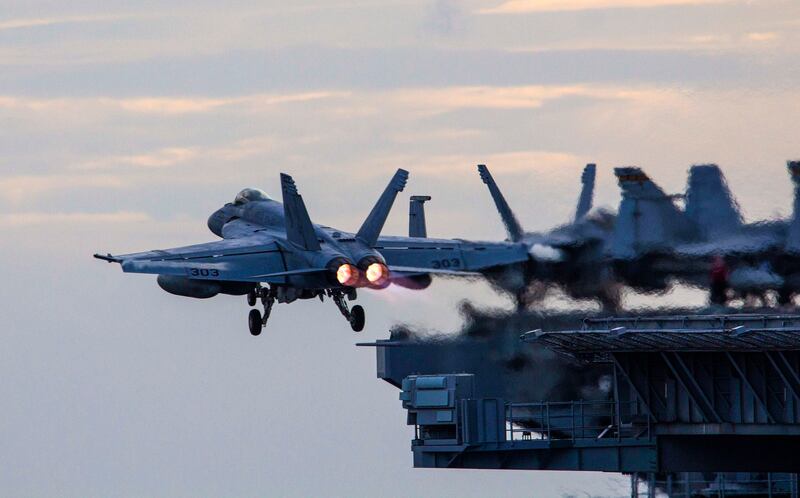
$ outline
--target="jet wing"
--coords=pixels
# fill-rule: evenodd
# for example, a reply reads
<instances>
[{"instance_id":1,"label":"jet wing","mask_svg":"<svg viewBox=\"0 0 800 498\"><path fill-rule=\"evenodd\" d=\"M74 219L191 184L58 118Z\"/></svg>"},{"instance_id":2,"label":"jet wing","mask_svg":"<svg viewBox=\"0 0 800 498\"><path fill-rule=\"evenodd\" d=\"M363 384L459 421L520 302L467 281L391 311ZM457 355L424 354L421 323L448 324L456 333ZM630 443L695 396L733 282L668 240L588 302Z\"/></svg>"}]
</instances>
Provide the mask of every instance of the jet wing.
<instances>
[{"instance_id":1,"label":"jet wing","mask_svg":"<svg viewBox=\"0 0 800 498\"><path fill-rule=\"evenodd\" d=\"M390 266L388 267L393 275L399 277L411 277L423 275L435 275L466 276L479 276L482 274L478 271L458 270L451 270L401 266Z\"/></svg>"},{"instance_id":2,"label":"jet wing","mask_svg":"<svg viewBox=\"0 0 800 498\"><path fill-rule=\"evenodd\" d=\"M775 234L761 234L755 235L741 234L708 242L681 244L675 248L675 253L680 256L685 257L709 257L720 254L725 255L739 255L756 254L771 250L779 246L781 239Z\"/></svg>"},{"instance_id":3,"label":"jet wing","mask_svg":"<svg viewBox=\"0 0 800 498\"><path fill-rule=\"evenodd\" d=\"M254 235L247 237L228 239L182 247L114 256L95 255L96 258L120 264L124 272L169 275L205 280L243 281L283 283L288 273L280 247L272 237Z\"/></svg>"},{"instance_id":4,"label":"jet wing","mask_svg":"<svg viewBox=\"0 0 800 498\"><path fill-rule=\"evenodd\" d=\"M375 247L383 256L392 272L409 276L427 274L472 275L491 268L529 261L529 256L525 244L500 242L472 242L455 239L441 239L398 237L385 236L380 238Z\"/></svg>"}]
</instances>

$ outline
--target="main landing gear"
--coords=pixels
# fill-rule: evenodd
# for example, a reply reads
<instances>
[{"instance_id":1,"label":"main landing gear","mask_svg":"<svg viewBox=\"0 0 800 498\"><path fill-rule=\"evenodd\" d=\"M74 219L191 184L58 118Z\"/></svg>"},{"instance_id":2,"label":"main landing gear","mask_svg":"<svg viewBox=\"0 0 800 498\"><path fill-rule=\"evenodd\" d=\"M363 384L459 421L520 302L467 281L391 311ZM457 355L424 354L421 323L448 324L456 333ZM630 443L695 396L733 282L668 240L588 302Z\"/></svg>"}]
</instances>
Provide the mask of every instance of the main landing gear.
<instances>
[{"instance_id":1,"label":"main landing gear","mask_svg":"<svg viewBox=\"0 0 800 498\"><path fill-rule=\"evenodd\" d=\"M356 304L351 310L348 306L346 298L352 300L356 299L356 293L355 289L351 289L346 293L340 290L329 289L326 294L332 298L341 313L348 321L351 327L354 332L361 332L365 324L365 313L362 306Z\"/></svg>"},{"instance_id":2,"label":"main landing gear","mask_svg":"<svg viewBox=\"0 0 800 498\"><path fill-rule=\"evenodd\" d=\"M250 306L256 306L259 299L263 306L263 313L257 309L251 309L248 316L248 328L253 336L260 335L270 316L272 308L276 301L283 303L292 302L297 299L306 299L317 296L322 300L326 295L332 299L339 310L349 323L353 331L360 332L365 328L365 312L362 306L356 305L350 308L347 301L357 299L356 290L352 288L345 291L341 289L328 289L324 291L309 291L301 296L293 295L287 297L286 289L278 287L271 288L258 286L247 294L247 301Z\"/></svg>"},{"instance_id":3,"label":"main landing gear","mask_svg":"<svg viewBox=\"0 0 800 498\"><path fill-rule=\"evenodd\" d=\"M263 318L261 312L257 309L251 309L248 316L248 324L250 332L253 336L258 336L266 325L271 313L275 300L275 295L270 288L258 287L247 293L247 301L250 306L255 306L259 298L263 305Z\"/></svg>"}]
</instances>

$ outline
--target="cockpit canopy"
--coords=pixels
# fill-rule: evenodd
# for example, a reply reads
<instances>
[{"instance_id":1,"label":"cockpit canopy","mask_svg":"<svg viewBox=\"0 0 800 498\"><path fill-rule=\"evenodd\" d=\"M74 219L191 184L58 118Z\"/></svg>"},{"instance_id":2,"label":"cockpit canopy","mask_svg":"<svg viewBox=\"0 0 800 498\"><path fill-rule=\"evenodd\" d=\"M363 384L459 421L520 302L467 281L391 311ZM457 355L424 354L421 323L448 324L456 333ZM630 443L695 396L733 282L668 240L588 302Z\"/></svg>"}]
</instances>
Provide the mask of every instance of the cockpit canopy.
<instances>
[{"instance_id":1,"label":"cockpit canopy","mask_svg":"<svg viewBox=\"0 0 800 498\"><path fill-rule=\"evenodd\" d=\"M235 205L241 205L253 201L266 201L272 199L265 192L259 189L251 188L246 188L239 192L236 196L234 202Z\"/></svg>"}]
</instances>

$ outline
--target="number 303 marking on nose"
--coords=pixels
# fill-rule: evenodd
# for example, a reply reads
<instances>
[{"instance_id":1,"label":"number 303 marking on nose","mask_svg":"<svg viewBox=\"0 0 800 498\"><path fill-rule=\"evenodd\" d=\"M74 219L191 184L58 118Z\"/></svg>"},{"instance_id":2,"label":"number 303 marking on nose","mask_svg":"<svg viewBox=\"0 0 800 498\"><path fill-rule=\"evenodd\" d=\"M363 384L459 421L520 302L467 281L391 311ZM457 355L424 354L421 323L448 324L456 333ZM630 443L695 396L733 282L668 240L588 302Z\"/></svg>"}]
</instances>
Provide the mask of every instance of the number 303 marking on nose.
<instances>
[{"instance_id":1,"label":"number 303 marking on nose","mask_svg":"<svg viewBox=\"0 0 800 498\"><path fill-rule=\"evenodd\" d=\"M432 267L435 269L461 268L461 263L460 259L456 258L450 259L434 260L432 263Z\"/></svg>"},{"instance_id":2,"label":"number 303 marking on nose","mask_svg":"<svg viewBox=\"0 0 800 498\"><path fill-rule=\"evenodd\" d=\"M215 269L208 269L192 268L186 269L190 275L195 277L199 276L208 277L208 276L215 277L219 277L220 275L219 270Z\"/></svg>"}]
</instances>

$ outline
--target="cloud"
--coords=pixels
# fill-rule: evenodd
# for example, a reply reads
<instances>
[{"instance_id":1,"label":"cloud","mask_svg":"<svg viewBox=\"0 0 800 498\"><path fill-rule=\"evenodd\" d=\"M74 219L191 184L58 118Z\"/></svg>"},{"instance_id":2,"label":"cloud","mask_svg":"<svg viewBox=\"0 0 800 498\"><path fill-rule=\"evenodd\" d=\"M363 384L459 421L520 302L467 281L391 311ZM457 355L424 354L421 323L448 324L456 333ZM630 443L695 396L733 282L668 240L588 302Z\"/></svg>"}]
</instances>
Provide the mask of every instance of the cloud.
<instances>
[{"instance_id":1,"label":"cloud","mask_svg":"<svg viewBox=\"0 0 800 498\"><path fill-rule=\"evenodd\" d=\"M79 166L75 169L101 169L120 164L146 168L160 168L173 166L182 163L186 162L196 157L199 153L198 149L182 147L168 147L153 152L133 155L124 155L92 161Z\"/></svg>"},{"instance_id":2,"label":"cloud","mask_svg":"<svg viewBox=\"0 0 800 498\"><path fill-rule=\"evenodd\" d=\"M495 172L501 174L513 174L517 173L532 174L561 170L565 168L574 168L587 162L587 158L570 153L551 151L528 150L502 153L492 153L481 155L457 155L419 156L409 155L384 157L380 162L391 165L396 164L414 164L414 173L420 175L452 177L455 173L473 170L478 163L486 164Z\"/></svg>"},{"instance_id":3,"label":"cloud","mask_svg":"<svg viewBox=\"0 0 800 498\"><path fill-rule=\"evenodd\" d=\"M270 136L248 138L234 141L233 143L215 146L176 147L168 147L132 155L128 154L105 157L88 161L71 167L75 171L97 170L110 169L120 166L129 166L145 169L161 169L179 165L202 158L207 161L238 161L268 151L275 145L275 140Z\"/></svg>"},{"instance_id":4,"label":"cloud","mask_svg":"<svg viewBox=\"0 0 800 498\"><path fill-rule=\"evenodd\" d=\"M399 132L392 135L392 140L398 143L417 144L424 141L434 141L439 142L471 140L481 137L485 132L481 130L472 128L442 128L438 129L433 129L406 131Z\"/></svg>"},{"instance_id":5,"label":"cloud","mask_svg":"<svg viewBox=\"0 0 800 498\"><path fill-rule=\"evenodd\" d=\"M772 46L771 42L778 41L781 35L777 32L747 32L749 33L731 34L701 34L692 36L688 38L690 46L698 46L708 49L728 50L739 49L760 49L767 45Z\"/></svg>"},{"instance_id":6,"label":"cloud","mask_svg":"<svg viewBox=\"0 0 800 498\"><path fill-rule=\"evenodd\" d=\"M136 166L149 167L165 167L188 161L195 157L197 153L195 150L187 148L166 148L159 151L155 154L149 154L130 156L124 157L122 160Z\"/></svg>"},{"instance_id":7,"label":"cloud","mask_svg":"<svg viewBox=\"0 0 800 498\"><path fill-rule=\"evenodd\" d=\"M402 90L391 92L386 100L402 107L414 107L423 112L432 114L459 109L475 108L494 109L532 109L541 107L548 101L571 97L579 97L603 100L613 99L626 100L653 101L664 97L664 91L660 89L629 87L631 88L597 85L536 85L507 87L493 86L475 86L436 88L425 88Z\"/></svg>"},{"instance_id":8,"label":"cloud","mask_svg":"<svg viewBox=\"0 0 800 498\"><path fill-rule=\"evenodd\" d=\"M44 18L23 18L0 21L0 31L7 30L32 28L68 24L91 23L115 21L132 17L125 15L95 15L93 16L72 16Z\"/></svg>"},{"instance_id":9,"label":"cloud","mask_svg":"<svg viewBox=\"0 0 800 498\"><path fill-rule=\"evenodd\" d=\"M582 106L610 102L621 109L684 108L680 95L666 88L643 86L621 87L609 85L462 86L348 93L322 92L275 95L258 95L224 99L197 97L185 100L193 104L174 107L172 98L80 99L41 100L11 97L0 98L0 106L36 110L35 129L41 131L40 121L52 121L56 110L62 110L65 118L59 124L70 123L78 141L96 134L98 130L119 128L115 123L130 121L127 112L153 114L152 130L134 138L125 131L107 137L117 146L98 148L70 146L67 156L54 157L34 155L26 161L48 161L59 166L43 174L14 174L0 178L0 198L14 205L48 193L116 189L132 190L152 185L213 184L219 181L218 172L222 164L231 169L226 179L230 183L251 181L266 161L273 168L306 168L315 163L338 170L343 160L351 170L374 171L376 162L388 169L399 164L420 164L419 171L431 174L454 171L477 162L496 162L501 169L529 169L531 164L545 164L555 167L586 162L581 158L562 154L558 142L535 146L518 139L519 132L506 132L504 150L536 152L514 152L501 156L486 156L499 150L493 142L496 132L475 121L468 129L448 122L455 111L489 110L500 112L537 109L557 99L582 99ZM244 103L224 116L233 132L211 137L202 134L170 133L171 125L163 126L160 112L179 112L178 130L190 129L195 119L192 109L209 108L235 100ZM294 102L306 102L335 95L349 96L297 110L296 118L304 126L283 130L286 110L255 117L248 116L259 107ZM110 106L112 110L98 115L87 103ZM236 136L262 129L271 130L269 134ZM233 128L240 122L253 122L242 129ZM421 127L420 122L429 118L438 120ZM340 153L348 145L359 152ZM532 119L547 113L529 113ZM77 123L69 121L70 117L85 120ZM166 107L153 101L169 102ZM414 154L405 153L412 146Z\"/></svg>"},{"instance_id":10,"label":"cloud","mask_svg":"<svg viewBox=\"0 0 800 498\"><path fill-rule=\"evenodd\" d=\"M689 42L693 44L706 45L712 45L719 46L723 45L730 44L731 40L730 35L704 34L699 35L694 35L689 38Z\"/></svg>"},{"instance_id":11,"label":"cloud","mask_svg":"<svg viewBox=\"0 0 800 498\"><path fill-rule=\"evenodd\" d=\"M104 99L96 101L100 104L106 104L110 106L117 106L126 111L137 113L172 114L199 113L212 111L220 107L231 105L241 101L241 99L209 98L134 98L132 99L120 99L116 100Z\"/></svg>"},{"instance_id":12,"label":"cloud","mask_svg":"<svg viewBox=\"0 0 800 498\"><path fill-rule=\"evenodd\" d=\"M667 6L709 4L725 3L732 0L508 0L496 6L477 10L481 14L512 14L537 12L570 11L621 8L641 8Z\"/></svg>"},{"instance_id":13,"label":"cloud","mask_svg":"<svg viewBox=\"0 0 800 498\"><path fill-rule=\"evenodd\" d=\"M258 112L277 105L299 103L347 96L350 92L316 91L281 94L258 94L225 98L197 97L142 97L113 99L104 97L88 98L57 98L51 99L14 96L0 96L0 108L48 112L57 111L84 112L88 109L122 110L127 112L143 114L177 115L186 114L207 113L229 107L239 107L251 112Z\"/></svg>"},{"instance_id":14,"label":"cloud","mask_svg":"<svg viewBox=\"0 0 800 498\"><path fill-rule=\"evenodd\" d=\"M27 212L4 214L0 214L0 226L7 227L17 227L46 224L50 225L57 224L68 224L125 223L138 223L152 220L150 216L141 212L122 211L109 213L61 212L47 213L49 212Z\"/></svg>"},{"instance_id":15,"label":"cloud","mask_svg":"<svg viewBox=\"0 0 800 498\"><path fill-rule=\"evenodd\" d=\"M13 203L20 203L46 193L53 191L86 187L97 188L121 188L125 186L121 178L109 175L76 175L52 174L50 175L19 175L0 178L0 196Z\"/></svg>"},{"instance_id":16,"label":"cloud","mask_svg":"<svg viewBox=\"0 0 800 498\"><path fill-rule=\"evenodd\" d=\"M258 94L246 96L227 98L138 98L111 100L107 100L108 105L116 105L127 111L139 113L172 114L180 114L209 112L224 107L237 106L244 107L253 112L272 106L283 104L300 103L323 99L346 96L349 92L334 92L318 91L316 92L309 92L285 94Z\"/></svg>"},{"instance_id":17,"label":"cloud","mask_svg":"<svg viewBox=\"0 0 800 498\"><path fill-rule=\"evenodd\" d=\"M746 40L754 42L765 42L772 41L777 39L779 35L775 32L751 32L746 35Z\"/></svg>"}]
</instances>

